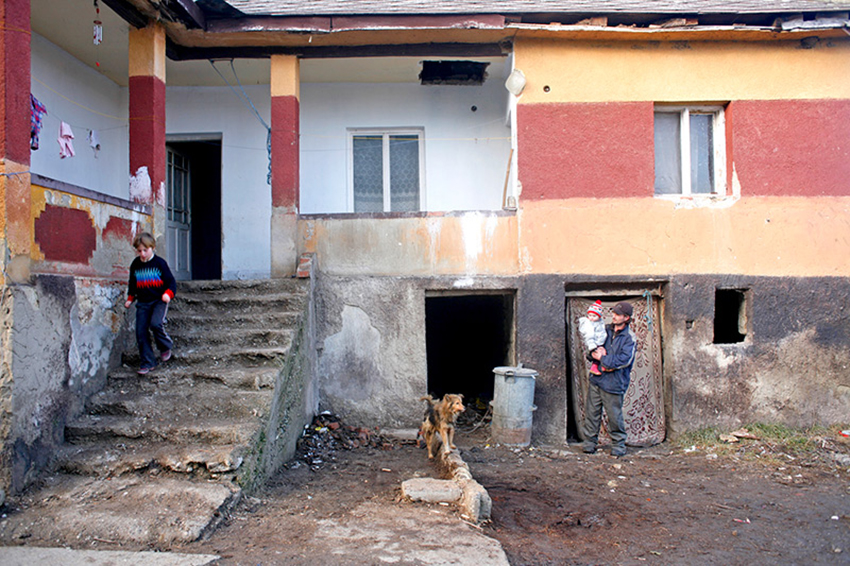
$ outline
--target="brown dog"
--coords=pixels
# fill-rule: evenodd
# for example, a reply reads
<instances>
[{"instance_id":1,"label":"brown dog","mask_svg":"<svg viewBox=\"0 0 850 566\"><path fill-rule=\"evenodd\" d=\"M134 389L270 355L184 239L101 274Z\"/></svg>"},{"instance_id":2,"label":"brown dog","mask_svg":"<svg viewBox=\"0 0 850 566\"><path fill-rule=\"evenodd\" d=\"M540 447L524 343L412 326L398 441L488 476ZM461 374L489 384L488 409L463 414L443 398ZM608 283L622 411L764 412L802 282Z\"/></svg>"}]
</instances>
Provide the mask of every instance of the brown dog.
<instances>
[{"instance_id":1,"label":"brown dog","mask_svg":"<svg viewBox=\"0 0 850 566\"><path fill-rule=\"evenodd\" d=\"M419 435L424 439L428 452L429 460L434 458L433 445L434 438L437 433L442 442L442 450L444 454L457 447L453 443L455 428L455 422L459 414L465 410L462 400L463 396L459 394L445 394L441 401L437 402L429 395L421 398L427 405L424 419L420 428Z\"/></svg>"}]
</instances>

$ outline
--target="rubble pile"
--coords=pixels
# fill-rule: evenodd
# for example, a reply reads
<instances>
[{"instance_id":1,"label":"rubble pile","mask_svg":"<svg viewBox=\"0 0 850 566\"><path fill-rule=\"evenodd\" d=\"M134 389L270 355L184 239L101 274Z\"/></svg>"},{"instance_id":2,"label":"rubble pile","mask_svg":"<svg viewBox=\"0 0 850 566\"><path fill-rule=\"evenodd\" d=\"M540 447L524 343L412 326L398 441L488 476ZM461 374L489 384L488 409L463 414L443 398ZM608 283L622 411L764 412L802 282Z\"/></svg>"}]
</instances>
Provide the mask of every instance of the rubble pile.
<instances>
[{"instance_id":1,"label":"rubble pile","mask_svg":"<svg viewBox=\"0 0 850 566\"><path fill-rule=\"evenodd\" d=\"M314 417L312 423L306 426L303 434L298 443L298 453L295 461L304 461L314 470L318 470L324 463L335 461L334 453L339 450L349 450L359 448L378 448L384 450L391 450L397 448L393 441L381 434L378 428L372 429L344 424L338 416L326 411Z\"/></svg>"}]
</instances>

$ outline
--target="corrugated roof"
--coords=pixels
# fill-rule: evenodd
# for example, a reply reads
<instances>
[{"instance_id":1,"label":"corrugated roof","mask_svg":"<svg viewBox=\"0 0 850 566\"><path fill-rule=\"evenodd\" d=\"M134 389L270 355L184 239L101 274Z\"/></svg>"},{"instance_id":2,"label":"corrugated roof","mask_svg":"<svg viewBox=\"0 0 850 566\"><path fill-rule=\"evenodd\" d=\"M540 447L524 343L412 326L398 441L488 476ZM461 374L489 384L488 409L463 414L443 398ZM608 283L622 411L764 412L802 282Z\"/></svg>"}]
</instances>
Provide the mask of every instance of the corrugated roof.
<instances>
[{"instance_id":1,"label":"corrugated roof","mask_svg":"<svg viewBox=\"0 0 850 566\"><path fill-rule=\"evenodd\" d=\"M295 16L314 15L361 15L384 14L393 15L420 14L482 14L491 13L508 14L529 13L676 14L759 14L817 12L850 10L850 0L609 0L514 0L510 1L460 0L447 1L407 0L226 0L230 5L247 15Z\"/></svg>"}]
</instances>

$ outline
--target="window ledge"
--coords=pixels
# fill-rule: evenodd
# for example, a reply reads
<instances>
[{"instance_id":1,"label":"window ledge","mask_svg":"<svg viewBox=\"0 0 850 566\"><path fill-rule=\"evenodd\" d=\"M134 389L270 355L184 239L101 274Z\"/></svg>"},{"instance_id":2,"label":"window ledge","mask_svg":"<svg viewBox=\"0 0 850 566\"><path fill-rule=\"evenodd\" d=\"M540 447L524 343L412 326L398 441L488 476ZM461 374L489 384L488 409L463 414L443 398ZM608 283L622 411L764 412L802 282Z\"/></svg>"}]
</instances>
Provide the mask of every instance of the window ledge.
<instances>
[{"instance_id":1,"label":"window ledge","mask_svg":"<svg viewBox=\"0 0 850 566\"><path fill-rule=\"evenodd\" d=\"M728 208L738 201L740 197L736 195L692 195L688 196L678 195L654 195L657 199L669 201L674 203L676 209L721 208Z\"/></svg>"}]
</instances>

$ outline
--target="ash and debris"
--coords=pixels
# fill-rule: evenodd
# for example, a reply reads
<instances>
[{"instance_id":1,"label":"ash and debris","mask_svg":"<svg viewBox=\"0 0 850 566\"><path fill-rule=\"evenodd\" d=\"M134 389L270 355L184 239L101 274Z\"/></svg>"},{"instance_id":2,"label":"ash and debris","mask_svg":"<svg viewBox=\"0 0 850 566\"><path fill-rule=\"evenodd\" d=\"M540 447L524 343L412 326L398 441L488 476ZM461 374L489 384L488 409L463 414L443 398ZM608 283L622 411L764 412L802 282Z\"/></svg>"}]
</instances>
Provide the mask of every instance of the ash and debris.
<instances>
[{"instance_id":1,"label":"ash and debris","mask_svg":"<svg viewBox=\"0 0 850 566\"><path fill-rule=\"evenodd\" d=\"M372 428L360 427L345 424L340 417L326 411L314 417L312 423L306 426L304 432L299 440L296 457L284 466L290 469L295 469L306 463L312 471L317 471L323 466L329 464L333 465L336 461L336 452L343 450L350 450L362 448L386 450L392 450L399 449L401 445L411 441L392 439L382 434L379 427Z\"/></svg>"}]
</instances>

